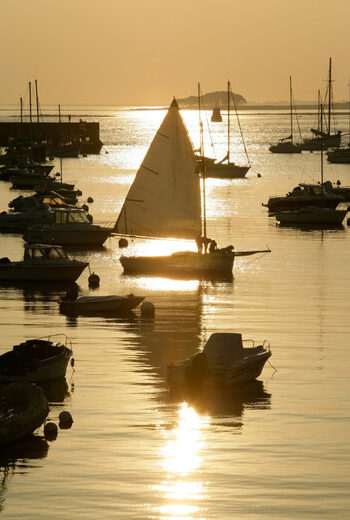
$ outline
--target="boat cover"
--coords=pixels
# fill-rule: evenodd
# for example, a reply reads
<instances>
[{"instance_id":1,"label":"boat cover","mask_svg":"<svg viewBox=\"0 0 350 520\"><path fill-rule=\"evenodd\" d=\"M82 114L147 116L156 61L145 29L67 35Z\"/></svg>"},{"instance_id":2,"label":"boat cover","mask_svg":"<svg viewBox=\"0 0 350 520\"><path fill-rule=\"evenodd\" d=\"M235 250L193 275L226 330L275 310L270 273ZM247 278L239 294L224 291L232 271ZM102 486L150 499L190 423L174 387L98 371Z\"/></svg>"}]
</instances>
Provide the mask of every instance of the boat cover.
<instances>
[{"instance_id":1,"label":"boat cover","mask_svg":"<svg viewBox=\"0 0 350 520\"><path fill-rule=\"evenodd\" d=\"M204 347L203 352L206 355L209 367L217 365L229 365L238 360L244 357L244 350L242 342L242 335L237 333L215 333L212 334Z\"/></svg>"}]
</instances>

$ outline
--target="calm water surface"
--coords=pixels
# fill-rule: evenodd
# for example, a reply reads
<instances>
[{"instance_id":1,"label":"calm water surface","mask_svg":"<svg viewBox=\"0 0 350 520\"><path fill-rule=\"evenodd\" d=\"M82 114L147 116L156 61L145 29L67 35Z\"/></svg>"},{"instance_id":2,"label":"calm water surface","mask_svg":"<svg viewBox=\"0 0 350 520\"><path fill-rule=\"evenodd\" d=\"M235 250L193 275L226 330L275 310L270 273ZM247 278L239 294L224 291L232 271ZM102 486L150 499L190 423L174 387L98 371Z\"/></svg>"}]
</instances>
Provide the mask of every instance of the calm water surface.
<instances>
[{"instance_id":1,"label":"calm water surface","mask_svg":"<svg viewBox=\"0 0 350 520\"><path fill-rule=\"evenodd\" d=\"M350 452L349 423L350 242L347 228L332 230L302 230L278 227L261 204L274 194L284 194L300 182L319 179L319 154L275 155L268 153L269 142L289 134L288 113L249 113L241 118L253 166L246 179L234 181L208 180L208 231L223 246L233 242L237 250L271 247L272 254L236 260L233 281L206 282L122 276L117 239L110 239L103 250L71 253L73 257L90 260L91 269L101 275L101 285L96 294L143 294L156 305L155 321L141 320L138 310L128 319L79 317L74 320L59 314L58 303L63 290L0 287L1 353L24 339L62 332L74 341L75 373L68 369L66 386L49 388L52 405L49 416L55 423L62 408L71 411L75 422L70 430L60 430L57 440L49 443L39 437L1 454L0 507L3 519L26 519L132 519L349 519ZM137 169L165 113L161 111L96 109L88 113L101 122L101 140L106 144L100 156L64 160L64 180L75 181L85 197L94 196L91 212L96 223L114 223ZM169 393L166 383L167 364L199 351L211 333L217 331L242 332L245 338L269 339L273 354L271 361L277 371L267 364L259 381L237 393L209 392L192 401ZM155 254L194 245L175 242L134 241L128 251ZM19 236L1 235L1 255L16 259L22 256L23 241ZM325 165L325 177L350 186L350 165ZM225 155L225 123L212 125L217 158ZM196 112L183 113L194 143L198 147L198 120ZM0 212L17 194L4 182L0 186ZM245 160L239 138L232 138L237 162ZM314 125L314 116L305 113L300 120L304 130ZM86 271L78 281L83 293L88 294ZM338 116L339 127L347 128L346 116ZM208 155L211 141L207 138Z\"/></svg>"}]
</instances>

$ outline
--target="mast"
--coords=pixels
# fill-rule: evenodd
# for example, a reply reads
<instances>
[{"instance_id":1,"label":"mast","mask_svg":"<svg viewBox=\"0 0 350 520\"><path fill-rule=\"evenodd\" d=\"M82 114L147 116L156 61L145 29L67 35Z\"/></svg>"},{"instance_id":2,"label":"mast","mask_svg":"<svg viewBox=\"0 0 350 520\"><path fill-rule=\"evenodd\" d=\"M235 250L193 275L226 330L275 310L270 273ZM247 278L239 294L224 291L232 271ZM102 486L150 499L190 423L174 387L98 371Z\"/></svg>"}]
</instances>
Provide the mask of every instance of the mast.
<instances>
[{"instance_id":1,"label":"mast","mask_svg":"<svg viewBox=\"0 0 350 520\"><path fill-rule=\"evenodd\" d=\"M198 101L199 117L200 139L200 152L202 159L202 192L203 196L202 219L202 236L206 238L207 234L206 217L206 206L205 183L205 164L204 147L203 128L203 124L201 118L201 96L200 83L197 84L198 90Z\"/></svg>"},{"instance_id":2,"label":"mast","mask_svg":"<svg viewBox=\"0 0 350 520\"><path fill-rule=\"evenodd\" d=\"M328 89L328 133L331 134L331 113L332 93L332 58L330 58L329 61L329 70Z\"/></svg>"},{"instance_id":3,"label":"mast","mask_svg":"<svg viewBox=\"0 0 350 520\"><path fill-rule=\"evenodd\" d=\"M321 176L321 180L322 194L324 194L323 177L323 132L322 134L323 128L323 106L321 102L320 109L320 116L321 114L320 123L321 138L320 145L321 143L320 149L321 153L320 158L320 167L321 173L320 171Z\"/></svg>"},{"instance_id":4,"label":"mast","mask_svg":"<svg viewBox=\"0 0 350 520\"><path fill-rule=\"evenodd\" d=\"M61 180L61 184L63 181L63 170L62 151L62 132L60 127L60 144L61 148L60 153L60 166ZM58 106L58 113L59 123L61 123L61 110L60 103ZM61 128L61 124L59 125Z\"/></svg>"},{"instance_id":5,"label":"mast","mask_svg":"<svg viewBox=\"0 0 350 520\"><path fill-rule=\"evenodd\" d=\"M227 86L228 90L227 91L227 97L228 115L228 139L227 154L227 159L229 164L230 158L230 81L228 81Z\"/></svg>"},{"instance_id":6,"label":"mast","mask_svg":"<svg viewBox=\"0 0 350 520\"><path fill-rule=\"evenodd\" d=\"M39 107L38 92L38 88L37 81L35 78L35 84L36 100L36 104L37 120L38 125L39 123Z\"/></svg>"},{"instance_id":7,"label":"mast","mask_svg":"<svg viewBox=\"0 0 350 520\"><path fill-rule=\"evenodd\" d=\"M20 122L23 123L23 99L24 98L20 97Z\"/></svg>"},{"instance_id":8,"label":"mast","mask_svg":"<svg viewBox=\"0 0 350 520\"><path fill-rule=\"evenodd\" d=\"M348 101L349 105L348 107L349 109L349 122L348 120L349 128L349 137L350 135L350 80L348 85L349 89L349 103ZM350 143L348 143L348 146L350 146ZM350 137L349 138L350 140Z\"/></svg>"},{"instance_id":9,"label":"mast","mask_svg":"<svg viewBox=\"0 0 350 520\"><path fill-rule=\"evenodd\" d=\"M293 143L293 108L292 85L292 80L290 75L289 79L290 83L290 116L291 134L291 143Z\"/></svg>"},{"instance_id":10,"label":"mast","mask_svg":"<svg viewBox=\"0 0 350 520\"><path fill-rule=\"evenodd\" d=\"M29 118L31 124L32 122L32 95L31 86L31 82L29 82Z\"/></svg>"}]
</instances>

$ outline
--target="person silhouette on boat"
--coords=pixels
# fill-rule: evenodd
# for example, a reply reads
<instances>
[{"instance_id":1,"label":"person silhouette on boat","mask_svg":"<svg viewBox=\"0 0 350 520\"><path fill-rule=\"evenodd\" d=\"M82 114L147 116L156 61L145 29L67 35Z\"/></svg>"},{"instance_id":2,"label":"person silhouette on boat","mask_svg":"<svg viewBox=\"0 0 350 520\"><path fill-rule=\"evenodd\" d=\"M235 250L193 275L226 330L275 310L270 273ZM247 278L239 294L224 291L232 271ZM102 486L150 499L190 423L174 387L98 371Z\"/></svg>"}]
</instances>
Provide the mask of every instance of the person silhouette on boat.
<instances>
[{"instance_id":1,"label":"person silhouette on boat","mask_svg":"<svg viewBox=\"0 0 350 520\"><path fill-rule=\"evenodd\" d=\"M212 241L213 240L205 236L197 236L196 241L198 252L199 253L207 253L209 244L211 244Z\"/></svg>"},{"instance_id":2,"label":"person silhouette on boat","mask_svg":"<svg viewBox=\"0 0 350 520\"><path fill-rule=\"evenodd\" d=\"M217 242L213 239L214 240L211 240L209 247L209 253L213 253L218 250L217 246Z\"/></svg>"}]
</instances>

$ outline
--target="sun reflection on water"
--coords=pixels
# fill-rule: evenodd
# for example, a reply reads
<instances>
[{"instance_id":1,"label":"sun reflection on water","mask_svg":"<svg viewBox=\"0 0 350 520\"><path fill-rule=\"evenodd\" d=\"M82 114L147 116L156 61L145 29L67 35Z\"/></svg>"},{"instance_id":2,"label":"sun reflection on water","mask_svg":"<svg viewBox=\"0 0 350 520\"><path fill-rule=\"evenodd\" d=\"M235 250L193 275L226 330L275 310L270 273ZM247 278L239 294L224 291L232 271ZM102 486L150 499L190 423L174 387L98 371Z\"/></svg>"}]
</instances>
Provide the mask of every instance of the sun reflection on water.
<instances>
[{"instance_id":1,"label":"sun reflection on water","mask_svg":"<svg viewBox=\"0 0 350 520\"><path fill-rule=\"evenodd\" d=\"M165 480L154 489L163 495L166 504L156 508L161 518L180 518L187 519L194 518L201 509L198 504L203 500L205 491L205 484L198 479L200 467L202 463L202 454L205 444L203 432L209 421L209 417L198 415L194 409L185 402L180 405L178 412L178 421L176 427L172 430L164 430L167 440L162 452L163 458L161 465L167 473Z\"/></svg>"}]
</instances>

